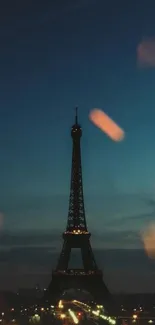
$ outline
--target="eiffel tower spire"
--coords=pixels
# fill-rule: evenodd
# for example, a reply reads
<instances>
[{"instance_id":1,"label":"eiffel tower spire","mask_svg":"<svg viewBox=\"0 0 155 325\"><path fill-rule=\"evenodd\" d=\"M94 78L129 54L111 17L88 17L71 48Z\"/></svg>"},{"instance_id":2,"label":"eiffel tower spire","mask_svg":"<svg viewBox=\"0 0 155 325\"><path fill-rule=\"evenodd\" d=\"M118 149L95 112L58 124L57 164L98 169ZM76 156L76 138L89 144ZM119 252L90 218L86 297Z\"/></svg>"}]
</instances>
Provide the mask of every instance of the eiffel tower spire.
<instances>
[{"instance_id":1,"label":"eiffel tower spire","mask_svg":"<svg viewBox=\"0 0 155 325\"><path fill-rule=\"evenodd\" d=\"M78 125L78 107L76 107L75 110L76 110L75 119L75 125Z\"/></svg>"}]
</instances>

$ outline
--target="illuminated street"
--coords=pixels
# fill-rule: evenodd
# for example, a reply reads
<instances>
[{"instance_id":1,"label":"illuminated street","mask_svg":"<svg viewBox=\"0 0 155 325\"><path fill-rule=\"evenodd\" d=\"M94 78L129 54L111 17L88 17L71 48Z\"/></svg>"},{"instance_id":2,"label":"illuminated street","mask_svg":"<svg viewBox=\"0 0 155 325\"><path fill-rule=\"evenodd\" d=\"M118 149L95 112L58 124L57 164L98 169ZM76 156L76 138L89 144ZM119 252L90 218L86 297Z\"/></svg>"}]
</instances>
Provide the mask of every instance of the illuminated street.
<instances>
[{"instance_id":1,"label":"illuminated street","mask_svg":"<svg viewBox=\"0 0 155 325\"><path fill-rule=\"evenodd\" d=\"M116 324L116 319L112 318L105 313L104 310L103 306L99 305L97 305L91 306L77 300L67 301L60 300L57 307L56 308L56 317L64 321L64 324L70 323L77 324L102 324L104 323L114 325Z\"/></svg>"},{"instance_id":2,"label":"illuminated street","mask_svg":"<svg viewBox=\"0 0 155 325\"><path fill-rule=\"evenodd\" d=\"M25 305L3 309L0 313L0 324L5 325L9 324L24 325L32 324L45 325L60 324L64 325L81 324L87 325L91 324L120 325L155 325L155 314L154 312L155 306L152 306L152 310L148 311L141 306L137 308L136 304L132 310L125 308L122 304L117 310L117 315L113 316L108 314L102 305L98 305L94 302L84 303L78 300L69 299L67 300L60 300L56 305L52 305L48 302L40 303L34 305L24 306Z\"/></svg>"}]
</instances>

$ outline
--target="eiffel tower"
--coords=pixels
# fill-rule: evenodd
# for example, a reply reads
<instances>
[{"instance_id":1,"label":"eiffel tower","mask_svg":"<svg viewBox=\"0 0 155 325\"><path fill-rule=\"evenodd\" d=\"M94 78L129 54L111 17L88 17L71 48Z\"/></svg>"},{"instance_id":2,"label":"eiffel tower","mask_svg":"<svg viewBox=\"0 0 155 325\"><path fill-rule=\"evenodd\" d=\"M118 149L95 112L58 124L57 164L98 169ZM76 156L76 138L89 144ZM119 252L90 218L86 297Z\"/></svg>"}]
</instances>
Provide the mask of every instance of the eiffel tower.
<instances>
[{"instance_id":1,"label":"eiffel tower","mask_svg":"<svg viewBox=\"0 0 155 325\"><path fill-rule=\"evenodd\" d=\"M104 303L104 302L109 300L110 294L106 286L103 281L102 271L98 269L93 253L90 242L91 235L87 228L85 214L83 190L82 177L81 155L80 142L82 134L82 129L78 122L77 109L76 107L75 123L72 127L71 132L73 143L72 160L70 193L68 218L66 230L63 234L63 245L56 269L52 273L52 280L47 290L48 296L58 297L64 291L67 289L74 288L86 290L93 296L96 302ZM69 269L68 267L72 248L77 248L81 249L83 268L81 269Z\"/></svg>"}]
</instances>

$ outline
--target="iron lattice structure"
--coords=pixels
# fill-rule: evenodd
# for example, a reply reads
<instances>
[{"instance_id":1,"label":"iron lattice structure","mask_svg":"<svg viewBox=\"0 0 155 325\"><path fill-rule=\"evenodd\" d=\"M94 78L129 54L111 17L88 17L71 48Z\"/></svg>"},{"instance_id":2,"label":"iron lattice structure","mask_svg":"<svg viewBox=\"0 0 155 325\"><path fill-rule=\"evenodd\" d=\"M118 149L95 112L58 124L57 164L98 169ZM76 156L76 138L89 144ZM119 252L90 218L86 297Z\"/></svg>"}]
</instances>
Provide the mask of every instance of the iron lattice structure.
<instances>
[{"instance_id":1,"label":"iron lattice structure","mask_svg":"<svg viewBox=\"0 0 155 325\"><path fill-rule=\"evenodd\" d=\"M88 232L87 227L85 215L84 200L83 189L82 176L81 153L80 142L82 134L82 129L78 122L77 109L76 110L75 123L72 127L71 132L73 143L72 159L71 178L70 194L69 203L69 209L66 230L63 234L63 240L64 240L62 249L57 265L56 269L52 275L52 279L51 283L49 287L49 291L54 293L65 289L71 287L75 287L75 283L79 287L80 287L89 291L95 296L99 296L101 289L103 294L109 295L109 292L102 279L102 272L98 269L92 250L90 242L90 238L91 234ZM69 264L70 256L72 248L77 248L81 249L82 260L83 264L83 269L69 269Z\"/></svg>"},{"instance_id":2,"label":"iron lattice structure","mask_svg":"<svg viewBox=\"0 0 155 325\"><path fill-rule=\"evenodd\" d=\"M81 158L80 137L81 139L82 132L81 128L77 121L77 114L76 117L75 125L73 125L71 135L72 133L73 143L72 161L71 178L70 196L69 203L69 209L67 227L67 231L72 231L77 228L83 231L87 231L87 227L86 223L85 212L84 203L83 190L82 173Z\"/></svg>"}]
</instances>

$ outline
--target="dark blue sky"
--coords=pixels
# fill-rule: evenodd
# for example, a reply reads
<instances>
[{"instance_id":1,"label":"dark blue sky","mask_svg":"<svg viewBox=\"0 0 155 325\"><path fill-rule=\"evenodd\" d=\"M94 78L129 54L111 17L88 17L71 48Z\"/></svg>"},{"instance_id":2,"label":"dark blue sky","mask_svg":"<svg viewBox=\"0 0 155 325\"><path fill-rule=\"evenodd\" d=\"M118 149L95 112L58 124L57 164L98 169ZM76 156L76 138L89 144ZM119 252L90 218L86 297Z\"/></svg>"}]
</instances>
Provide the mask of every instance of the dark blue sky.
<instances>
[{"instance_id":1,"label":"dark blue sky","mask_svg":"<svg viewBox=\"0 0 155 325\"><path fill-rule=\"evenodd\" d=\"M145 1L84 0L66 1L15 1L7 0L0 3L0 146L0 209L4 216L4 229L8 231L43 230L56 229L61 233L64 229L67 220L72 145L70 134L70 128L74 119L74 106L79 105L79 118L83 128L82 149L82 157L86 212L89 229L94 232L94 246L102 248L138 248L142 246L138 232L154 218L155 204L149 201L155 198L155 155L154 150L155 128L155 69L138 69L137 64L136 50L139 43L146 37L155 37L155 0ZM119 144L114 143L99 130L92 125L88 118L89 111L96 107L101 108L123 127L126 132L125 141Z\"/></svg>"}]
</instances>

